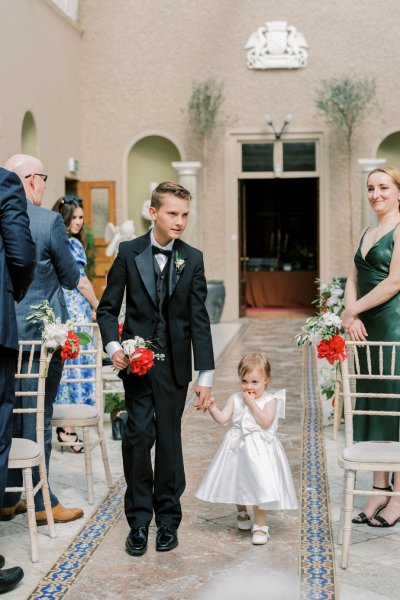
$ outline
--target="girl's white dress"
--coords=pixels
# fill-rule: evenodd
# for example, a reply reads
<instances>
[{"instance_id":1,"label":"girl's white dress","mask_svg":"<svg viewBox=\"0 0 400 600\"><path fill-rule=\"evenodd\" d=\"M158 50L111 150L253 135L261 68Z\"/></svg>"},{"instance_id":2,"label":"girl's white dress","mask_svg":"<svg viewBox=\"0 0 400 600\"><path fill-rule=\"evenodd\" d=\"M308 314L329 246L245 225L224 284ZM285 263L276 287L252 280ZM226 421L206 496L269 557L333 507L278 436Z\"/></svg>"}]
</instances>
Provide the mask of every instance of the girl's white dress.
<instances>
[{"instance_id":1,"label":"girl's white dress","mask_svg":"<svg viewBox=\"0 0 400 600\"><path fill-rule=\"evenodd\" d=\"M200 499L215 503L231 503L245 505L254 505L263 510L297 509L297 501L291 472L285 452L276 434L278 427L279 418L285 418L285 389L272 393L266 393L256 401L261 409L275 398L277 402L277 410L273 424L268 428L262 428L257 422L244 401L241 393L235 394L232 421L232 428L228 431L195 494Z\"/></svg>"}]
</instances>

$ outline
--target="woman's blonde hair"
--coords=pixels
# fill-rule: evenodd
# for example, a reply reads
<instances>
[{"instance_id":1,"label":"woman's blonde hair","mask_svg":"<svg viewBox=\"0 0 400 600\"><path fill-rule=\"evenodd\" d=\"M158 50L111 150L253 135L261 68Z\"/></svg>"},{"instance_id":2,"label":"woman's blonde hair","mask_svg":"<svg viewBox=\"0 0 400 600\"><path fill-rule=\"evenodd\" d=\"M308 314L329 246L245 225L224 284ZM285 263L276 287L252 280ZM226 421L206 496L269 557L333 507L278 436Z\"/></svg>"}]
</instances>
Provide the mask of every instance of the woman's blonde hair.
<instances>
[{"instance_id":1,"label":"woman's blonde hair","mask_svg":"<svg viewBox=\"0 0 400 600\"><path fill-rule=\"evenodd\" d=\"M367 181L368 183L369 178L372 174L381 172L385 173L392 178L392 179L394 183L399 189L400 191L400 171L398 168L389 166L387 168L386 166L384 167L377 168L373 170L368 174Z\"/></svg>"},{"instance_id":2,"label":"woman's blonde hair","mask_svg":"<svg viewBox=\"0 0 400 600\"><path fill-rule=\"evenodd\" d=\"M247 353L240 361L238 367L238 373L240 378L243 378L247 373L255 370L259 371L263 373L267 379L271 379L271 367L269 362L265 355L261 353Z\"/></svg>"}]
</instances>

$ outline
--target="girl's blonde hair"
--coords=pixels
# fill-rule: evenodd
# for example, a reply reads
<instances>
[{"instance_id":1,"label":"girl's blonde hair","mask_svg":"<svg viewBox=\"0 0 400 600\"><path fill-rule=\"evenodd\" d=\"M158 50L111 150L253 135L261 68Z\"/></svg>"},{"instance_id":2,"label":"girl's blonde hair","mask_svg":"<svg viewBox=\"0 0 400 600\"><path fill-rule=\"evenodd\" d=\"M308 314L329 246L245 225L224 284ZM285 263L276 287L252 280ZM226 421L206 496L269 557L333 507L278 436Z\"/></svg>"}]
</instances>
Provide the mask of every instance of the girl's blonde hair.
<instances>
[{"instance_id":1,"label":"girl's blonde hair","mask_svg":"<svg viewBox=\"0 0 400 600\"><path fill-rule=\"evenodd\" d=\"M269 362L265 355L258 353L247 353L240 361L238 367L238 373L240 378L243 378L247 373L252 371L257 370L263 373L267 379L271 379L271 367Z\"/></svg>"}]
</instances>

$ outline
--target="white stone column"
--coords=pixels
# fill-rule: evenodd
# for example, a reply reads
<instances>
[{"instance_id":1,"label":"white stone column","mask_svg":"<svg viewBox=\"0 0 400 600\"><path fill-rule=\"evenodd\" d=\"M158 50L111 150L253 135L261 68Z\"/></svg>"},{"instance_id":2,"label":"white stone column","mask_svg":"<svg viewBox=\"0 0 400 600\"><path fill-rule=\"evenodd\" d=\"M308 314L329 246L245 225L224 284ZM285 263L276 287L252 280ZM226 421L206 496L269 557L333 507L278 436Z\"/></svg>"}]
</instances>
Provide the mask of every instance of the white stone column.
<instances>
[{"instance_id":1,"label":"white stone column","mask_svg":"<svg viewBox=\"0 0 400 600\"><path fill-rule=\"evenodd\" d=\"M202 163L198 161L192 161L188 162L172 162L171 165L177 172L179 176L179 183L189 191L192 197L190 209L190 214L187 226L182 237L187 243L196 247L198 240L198 230L197 207L197 176L198 170L202 167Z\"/></svg>"},{"instance_id":2,"label":"white stone column","mask_svg":"<svg viewBox=\"0 0 400 600\"><path fill-rule=\"evenodd\" d=\"M369 204L367 194L367 176L373 169L381 167L387 163L386 159L378 158L366 158L364 159L358 159L358 163L361 167L362 179L362 229L374 224L377 222L376 216Z\"/></svg>"}]
</instances>

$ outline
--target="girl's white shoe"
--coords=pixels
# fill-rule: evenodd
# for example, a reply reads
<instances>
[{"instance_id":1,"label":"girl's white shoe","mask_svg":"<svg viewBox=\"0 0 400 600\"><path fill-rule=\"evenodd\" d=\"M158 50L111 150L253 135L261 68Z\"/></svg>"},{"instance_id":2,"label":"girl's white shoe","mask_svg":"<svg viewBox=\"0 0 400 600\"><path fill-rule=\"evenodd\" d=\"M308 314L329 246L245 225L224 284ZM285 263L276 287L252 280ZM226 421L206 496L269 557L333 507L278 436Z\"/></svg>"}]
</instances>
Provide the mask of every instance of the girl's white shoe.
<instances>
[{"instance_id":1,"label":"girl's white shoe","mask_svg":"<svg viewBox=\"0 0 400 600\"><path fill-rule=\"evenodd\" d=\"M237 525L239 530L247 531L251 530L252 525L251 520L247 512L248 511L243 510L238 512L237 521Z\"/></svg>"},{"instance_id":2,"label":"girl's white shoe","mask_svg":"<svg viewBox=\"0 0 400 600\"><path fill-rule=\"evenodd\" d=\"M252 544L257 545L262 545L266 544L269 538L269 532L268 534L269 527L267 526L259 526L255 524L254 524L252 528ZM256 533L258 532L263 532L261 533Z\"/></svg>"}]
</instances>

